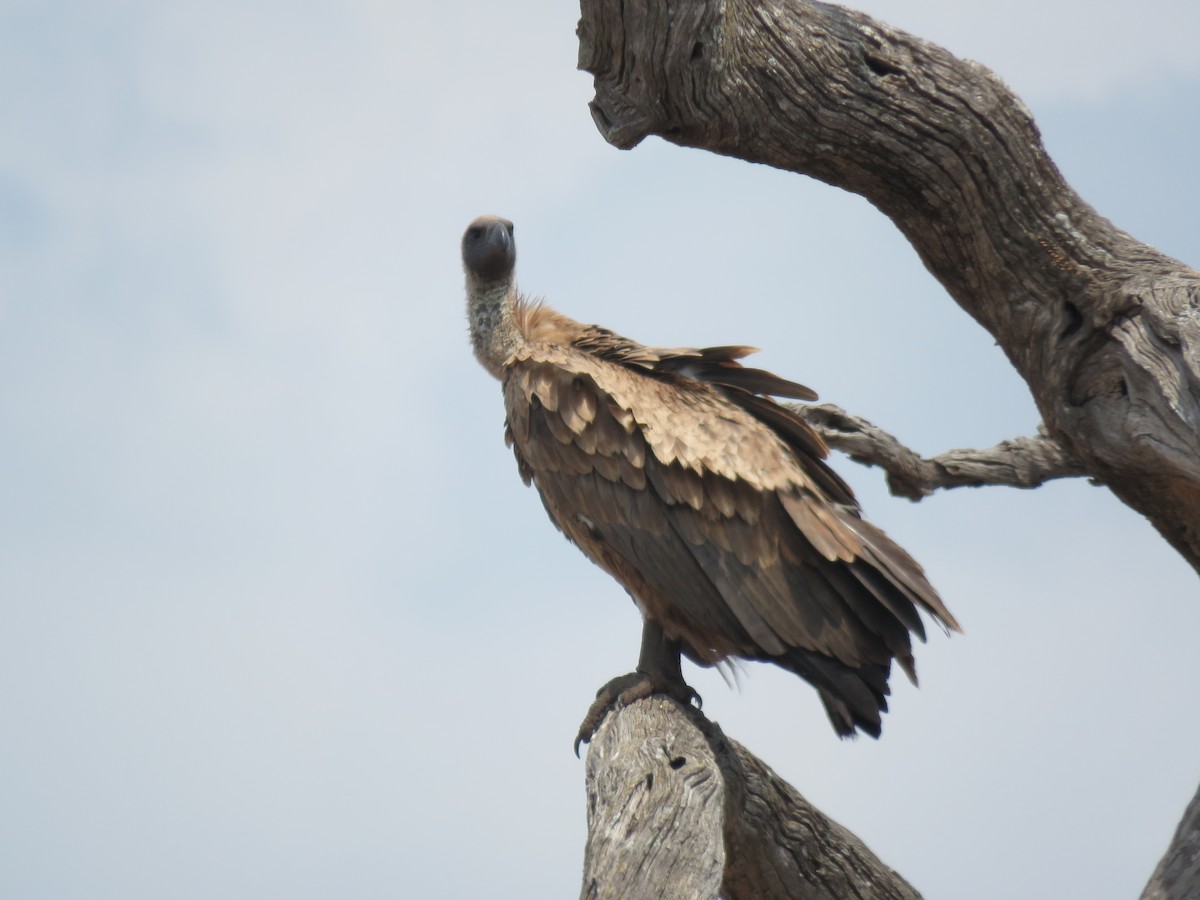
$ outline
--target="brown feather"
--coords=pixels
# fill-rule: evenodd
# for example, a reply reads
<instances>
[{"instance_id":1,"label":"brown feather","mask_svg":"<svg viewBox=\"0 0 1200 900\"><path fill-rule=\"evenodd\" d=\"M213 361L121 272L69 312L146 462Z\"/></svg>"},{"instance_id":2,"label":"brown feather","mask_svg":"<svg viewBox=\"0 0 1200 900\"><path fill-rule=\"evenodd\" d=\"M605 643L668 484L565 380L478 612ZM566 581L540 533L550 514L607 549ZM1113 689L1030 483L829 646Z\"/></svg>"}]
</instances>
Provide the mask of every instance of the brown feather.
<instances>
[{"instance_id":1,"label":"brown feather","mask_svg":"<svg viewBox=\"0 0 1200 900\"><path fill-rule=\"evenodd\" d=\"M862 544L855 533L841 524L839 520L829 512L828 504L811 494L796 492L779 493L779 498L794 524L821 555L830 562L852 562L862 550Z\"/></svg>"},{"instance_id":2,"label":"brown feather","mask_svg":"<svg viewBox=\"0 0 1200 900\"><path fill-rule=\"evenodd\" d=\"M705 470L703 474L703 486L708 502L705 507L715 514L727 519L735 515L737 509L733 485L729 482Z\"/></svg>"}]
</instances>

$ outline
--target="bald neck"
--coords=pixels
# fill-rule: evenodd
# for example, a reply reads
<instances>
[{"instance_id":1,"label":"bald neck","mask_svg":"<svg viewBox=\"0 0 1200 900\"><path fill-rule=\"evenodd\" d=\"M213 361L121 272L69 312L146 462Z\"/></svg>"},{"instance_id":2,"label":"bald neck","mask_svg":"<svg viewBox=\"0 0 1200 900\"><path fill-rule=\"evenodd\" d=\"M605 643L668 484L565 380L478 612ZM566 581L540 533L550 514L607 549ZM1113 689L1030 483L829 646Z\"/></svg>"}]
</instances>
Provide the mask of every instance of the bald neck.
<instances>
[{"instance_id":1,"label":"bald neck","mask_svg":"<svg viewBox=\"0 0 1200 900\"><path fill-rule=\"evenodd\" d=\"M497 379L504 379L504 366L525 341L515 320L515 306L518 294L512 277L495 281L482 281L468 271L467 276L467 312L473 348L478 361Z\"/></svg>"}]
</instances>

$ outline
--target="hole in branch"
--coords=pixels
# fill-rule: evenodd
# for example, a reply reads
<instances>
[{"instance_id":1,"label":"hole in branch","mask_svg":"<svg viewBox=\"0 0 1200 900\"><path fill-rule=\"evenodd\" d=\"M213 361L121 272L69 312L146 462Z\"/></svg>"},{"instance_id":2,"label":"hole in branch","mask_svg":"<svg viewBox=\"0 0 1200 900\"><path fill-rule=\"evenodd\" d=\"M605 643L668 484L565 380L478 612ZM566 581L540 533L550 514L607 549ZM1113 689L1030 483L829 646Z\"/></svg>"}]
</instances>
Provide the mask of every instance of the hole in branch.
<instances>
[{"instance_id":1,"label":"hole in branch","mask_svg":"<svg viewBox=\"0 0 1200 900\"><path fill-rule=\"evenodd\" d=\"M691 62L695 62L701 60L703 57L704 46L702 42L696 42L693 46L690 57Z\"/></svg>"},{"instance_id":2,"label":"hole in branch","mask_svg":"<svg viewBox=\"0 0 1200 900\"><path fill-rule=\"evenodd\" d=\"M1080 330L1083 323L1083 318L1077 306L1069 301L1064 301L1065 315L1066 323L1061 331L1059 340L1064 341Z\"/></svg>"},{"instance_id":3,"label":"hole in branch","mask_svg":"<svg viewBox=\"0 0 1200 900\"><path fill-rule=\"evenodd\" d=\"M903 69L884 58L871 53L865 53L864 56L865 63L872 73L879 77L884 77L903 74Z\"/></svg>"},{"instance_id":4,"label":"hole in branch","mask_svg":"<svg viewBox=\"0 0 1200 900\"><path fill-rule=\"evenodd\" d=\"M683 767L686 763L686 758L681 756L670 759L669 764L672 769L677 770Z\"/></svg>"}]
</instances>

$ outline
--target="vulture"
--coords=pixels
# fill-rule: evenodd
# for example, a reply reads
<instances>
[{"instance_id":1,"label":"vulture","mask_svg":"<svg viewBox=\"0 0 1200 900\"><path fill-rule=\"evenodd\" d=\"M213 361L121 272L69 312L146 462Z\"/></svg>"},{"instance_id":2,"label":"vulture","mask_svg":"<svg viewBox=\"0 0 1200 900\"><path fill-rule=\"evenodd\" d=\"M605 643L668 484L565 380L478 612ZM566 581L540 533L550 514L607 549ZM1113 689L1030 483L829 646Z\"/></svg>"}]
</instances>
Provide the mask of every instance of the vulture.
<instances>
[{"instance_id":1,"label":"vulture","mask_svg":"<svg viewBox=\"0 0 1200 900\"><path fill-rule=\"evenodd\" d=\"M664 348L644 346L599 326L582 324L520 294L515 283L516 252L512 222L486 215L468 225L462 240L470 337L479 362L502 383L506 414L505 435L524 483L535 486L554 525L625 588L643 614L643 634L637 669L601 687L574 743L587 742L609 709L660 692L686 703L699 699L681 674L681 654L703 667L745 660L773 663L814 686L838 736L879 735L893 658L915 684L911 636L926 639L920 609L946 630L961 630L918 564L880 530L863 519L851 489L826 463L827 447L805 420L772 397L816 400L810 389L740 362L754 347Z\"/></svg>"}]
</instances>

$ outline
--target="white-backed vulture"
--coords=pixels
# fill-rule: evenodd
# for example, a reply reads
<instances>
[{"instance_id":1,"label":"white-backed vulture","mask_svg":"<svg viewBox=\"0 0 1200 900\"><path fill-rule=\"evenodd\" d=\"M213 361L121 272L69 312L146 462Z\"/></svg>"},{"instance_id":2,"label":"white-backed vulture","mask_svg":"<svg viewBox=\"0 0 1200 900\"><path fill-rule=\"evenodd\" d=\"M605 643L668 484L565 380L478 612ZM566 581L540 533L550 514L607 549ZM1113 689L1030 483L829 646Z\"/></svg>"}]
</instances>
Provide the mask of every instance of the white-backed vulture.
<instances>
[{"instance_id":1,"label":"white-backed vulture","mask_svg":"<svg viewBox=\"0 0 1200 900\"><path fill-rule=\"evenodd\" d=\"M770 661L814 685L838 735L880 734L892 659L915 681L911 634L924 638L921 608L949 630L959 628L918 564L881 531L863 520L850 487L824 462L828 449L805 421L770 397L816 400L810 389L738 362L754 349L737 346L668 349L643 346L598 326L583 325L518 294L515 281L516 252L511 221L488 215L471 222L461 241L471 338L479 362L503 384L507 439L525 483L535 485L555 526L629 592L645 617L638 669L601 688L576 740L587 741L609 707L659 691L686 702L695 696L681 675L680 653L703 666L736 660Z\"/></svg>"}]
</instances>

